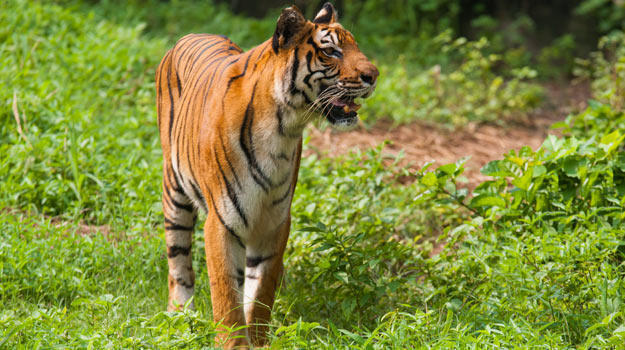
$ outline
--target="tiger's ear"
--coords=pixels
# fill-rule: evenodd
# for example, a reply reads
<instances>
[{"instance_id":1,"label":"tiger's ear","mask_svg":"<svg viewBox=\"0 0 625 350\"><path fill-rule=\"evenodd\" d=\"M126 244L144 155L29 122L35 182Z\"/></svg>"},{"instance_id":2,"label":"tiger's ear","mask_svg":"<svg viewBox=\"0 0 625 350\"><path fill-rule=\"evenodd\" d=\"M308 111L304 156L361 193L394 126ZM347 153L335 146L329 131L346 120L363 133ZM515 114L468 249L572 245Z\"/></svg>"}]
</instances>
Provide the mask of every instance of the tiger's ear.
<instances>
[{"instance_id":1,"label":"tiger's ear","mask_svg":"<svg viewBox=\"0 0 625 350\"><path fill-rule=\"evenodd\" d=\"M293 5L293 6L283 9L281 14L277 22L277 26L272 39L272 47L275 53L278 53L280 48L287 48L292 46L305 26L307 21L297 7Z\"/></svg>"},{"instance_id":2,"label":"tiger's ear","mask_svg":"<svg viewBox=\"0 0 625 350\"><path fill-rule=\"evenodd\" d=\"M313 21L313 23L326 24L330 24L338 21L338 17L337 12L331 3L326 2L316 16Z\"/></svg>"}]
</instances>

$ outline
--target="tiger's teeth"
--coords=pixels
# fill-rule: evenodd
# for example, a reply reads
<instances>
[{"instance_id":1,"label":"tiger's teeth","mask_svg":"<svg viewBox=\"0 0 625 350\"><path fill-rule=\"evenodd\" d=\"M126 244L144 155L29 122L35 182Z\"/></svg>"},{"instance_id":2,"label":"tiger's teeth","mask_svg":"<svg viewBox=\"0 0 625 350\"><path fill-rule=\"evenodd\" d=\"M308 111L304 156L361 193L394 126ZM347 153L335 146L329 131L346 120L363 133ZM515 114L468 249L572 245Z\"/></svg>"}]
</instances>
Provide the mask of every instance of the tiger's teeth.
<instances>
[{"instance_id":1,"label":"tiger's teeth","mask_svg":"<svg viewBox=\"0 0 625 350\"><path fill-rule=\"evenodd\" d=\"M350 111L350 109L348 105L344 105L346 106L343 106L343 110L345 113L349 113Z\"/></svg>"}]
</instances>

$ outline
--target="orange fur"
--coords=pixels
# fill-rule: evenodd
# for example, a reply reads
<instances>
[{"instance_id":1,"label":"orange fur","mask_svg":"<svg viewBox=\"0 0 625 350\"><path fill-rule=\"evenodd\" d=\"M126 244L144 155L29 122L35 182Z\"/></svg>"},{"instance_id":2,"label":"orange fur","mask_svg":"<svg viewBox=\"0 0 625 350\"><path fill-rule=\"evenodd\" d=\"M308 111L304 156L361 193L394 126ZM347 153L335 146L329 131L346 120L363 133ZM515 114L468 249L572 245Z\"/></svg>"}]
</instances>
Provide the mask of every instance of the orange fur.
<instances>
[{"instance_id":1,"label":"orange fur","mask_svg":"<svg viewBox=\"0 0 625 350\"><path fill-rule=\"evenodd\" d=\"M353 105L353 97L369 95L374 89L377 70L358 49L352 35L336 23L336 12L327 3L313 22L306 21L296 8L285 9L279 19L274 37L245 53L226 37L204 34L191 34L184 37L165 55L158 69L156 78L158 117L163 153L163 201L169 270L169 310L179 310L193 295L195 278L191 264L192 233L199 208L207 212L204 237L214 319L223 325L217 341L226 347L248 346L249 339L254 345L263 345L276 290L282 274L282 259L290 229L290 206L300 164L302 131L309 120L311 110L323 114L334 124L352 124L356 113L341 112L341 108ZM227 327L250 326L229 334Z\"/></svg>"}]
</instances>

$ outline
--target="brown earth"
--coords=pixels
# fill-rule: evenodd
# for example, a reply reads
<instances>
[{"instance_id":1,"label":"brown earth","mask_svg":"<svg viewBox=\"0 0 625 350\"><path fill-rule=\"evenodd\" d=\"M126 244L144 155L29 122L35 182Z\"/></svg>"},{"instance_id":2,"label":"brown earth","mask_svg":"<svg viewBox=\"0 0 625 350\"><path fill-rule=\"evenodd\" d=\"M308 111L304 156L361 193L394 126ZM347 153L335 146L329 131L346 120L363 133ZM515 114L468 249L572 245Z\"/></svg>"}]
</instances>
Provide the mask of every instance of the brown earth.
<instances>
[{"instance_id":1,"label":"brown earth","mask_svg":"<svg viewBox=\"0 0 625 350\"><path fill-rule=\"evenodd\" d=\"M12 208L4 207L6 208L0 208L0 213L13 216L17 218L28 216L34 217L37 216L43 220L39 223L33 223L36 227L48 225L61 229L66 233L76 233L80 235L103 235L109 238L119 239L119 237L115 237L109 225L93 225L86 223L82 220L77 223L67 220L61 217L53 217ZM44 229L40 232L46 232Z\"/></svg>"},{"instance_id":2,"label":"brown earth","mask_svg":"<svg viewBox=\"0 0 625 350\"><path fill-rule=\"evenodd\" d=\"M435 161L435 166L453 162L465 156L470 157L465 166L465 173L471 187L487 178L478 171L489 161L502 158L503 154L513 149L517 150L524 146L528 146L535 150L541 145L548 134L557 134L557 130L550 130L550 125L557 121L564 120L567 114L585 109L587 100L590 96L590 90L587 84L577 84L573 85L546 85L547 99L543 106L524 119L502 126L490 124L470 124L460 130L448 130L418 122L392 128L389 122L381 122L368 129L362 127L346 132L337 132L328 128L324 130L312 128L310 133L309 152L327 156L342 155L356 149L363 150L376 147L387 139L391 143L384 148L384 154L397 155L402 149L405 155L403 161L405 165L414 168L419 168L429 161Z\"/></svg>"}]
</instances>

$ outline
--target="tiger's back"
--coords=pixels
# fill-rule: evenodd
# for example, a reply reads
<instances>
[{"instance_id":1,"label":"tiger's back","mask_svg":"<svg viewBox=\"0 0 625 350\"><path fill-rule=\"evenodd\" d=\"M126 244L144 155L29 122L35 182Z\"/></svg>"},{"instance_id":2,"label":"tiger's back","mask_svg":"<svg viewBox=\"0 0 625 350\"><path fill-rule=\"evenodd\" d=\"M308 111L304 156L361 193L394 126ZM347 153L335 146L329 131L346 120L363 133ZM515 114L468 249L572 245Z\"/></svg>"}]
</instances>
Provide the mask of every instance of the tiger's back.
<instances>
[{"instance_id":1,"label":"tiger's back","mask_svg":"<svg viewBox=\"0 0 625 350\"><path fill-rule=\"evenodd\" d=\"M201 114L196 112L198 102L202 102L201 96L212 97L208 92L210 88L206 81L210 77L214 79L219 67L227 60L229 65L239 60L231 56L241 55L242 51L239 47L224 36L205 34L189 34L179 40L173 48L167 52L157 71L157 102L159 127L165 165L172 166L171 161L175 162L176 167L182 167L187 173L191 172L192 157L194 153L190 146L198 142L199 132L198 126L201 121ZM205 200L201 195L197 183L189 184L176 179L171 168L173 180L178 180L177 185L193 200L195 205L207 210ZM206 105L209 101L205 98L202 105ZM180 153L185 153L188 157L181 157Z\"/></svg>"}]
</instances>

